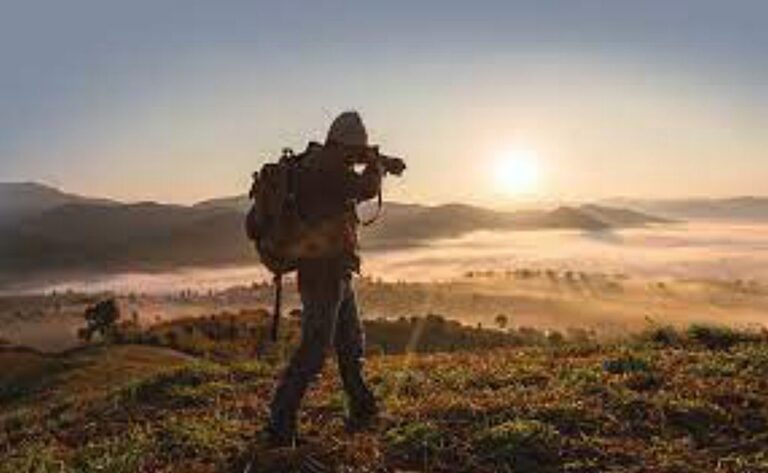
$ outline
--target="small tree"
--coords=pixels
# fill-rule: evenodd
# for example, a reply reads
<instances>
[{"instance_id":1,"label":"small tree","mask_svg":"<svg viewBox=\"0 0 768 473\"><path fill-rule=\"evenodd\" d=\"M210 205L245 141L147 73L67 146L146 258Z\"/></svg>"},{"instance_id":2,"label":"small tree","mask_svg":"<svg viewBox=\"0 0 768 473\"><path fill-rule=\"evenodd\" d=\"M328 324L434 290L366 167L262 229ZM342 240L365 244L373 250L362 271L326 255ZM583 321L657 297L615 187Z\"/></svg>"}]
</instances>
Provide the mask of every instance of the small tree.
<instances>
[{"instance_id":1,"label":"small tree","mask_svg":"<svg viewBox=\"0 0 768 473\"><path fill-rule=\"evenodd\" d=\"M505 330L508 324L509 320L507 315L503 314L499 314L495 317L495 322L496 324L501 330Z\"/></svg>"},{"instance_id":2,"label":"small tree","mask_svg":"<svg viewBox=\"0 0 768 473\"><path fill-rule=\"evenodd\" d=\"M99 333L103 339L106 339L115 333L116 329L116 324L121 315L117 304L114 298L110 298L99 302L87 308L84 313L84 317L86 321L86 327L80 329L78 332L79 337L87 342L91 340L94 333Z\"/></svg>"}]
</instances>

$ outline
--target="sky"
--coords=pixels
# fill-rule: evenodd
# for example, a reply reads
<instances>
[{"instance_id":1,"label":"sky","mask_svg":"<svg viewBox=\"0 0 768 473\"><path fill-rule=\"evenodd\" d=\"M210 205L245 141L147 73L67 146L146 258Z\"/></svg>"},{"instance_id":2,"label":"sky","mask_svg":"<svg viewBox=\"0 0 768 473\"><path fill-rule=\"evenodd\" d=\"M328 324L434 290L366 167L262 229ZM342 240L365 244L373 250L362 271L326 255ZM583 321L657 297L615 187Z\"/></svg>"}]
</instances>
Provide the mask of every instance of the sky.
<instances>
[{"instance_id":1,"label":"sky","mask_svg":"<svg viewBox=\"0 0 768 473\"><path fill-rule=\"evenodd\" d=\"M387 198L423 203L464 202L504 206L533 201L593 200L610 197L674 197L766 194L768 167L768 2L757 0L603 0L461 1L445 0L333 1L71 0L0 0L0 181L40 181L73 192L124 199L184 203L247 191L251 173L287 146L301 150L309 140L322 140L332 118L341 111L354 108L362 113L372 141L409 162L403 179L387 179ZM502 178L516 173L529 178Z\"/></svg>"}]
</instances>

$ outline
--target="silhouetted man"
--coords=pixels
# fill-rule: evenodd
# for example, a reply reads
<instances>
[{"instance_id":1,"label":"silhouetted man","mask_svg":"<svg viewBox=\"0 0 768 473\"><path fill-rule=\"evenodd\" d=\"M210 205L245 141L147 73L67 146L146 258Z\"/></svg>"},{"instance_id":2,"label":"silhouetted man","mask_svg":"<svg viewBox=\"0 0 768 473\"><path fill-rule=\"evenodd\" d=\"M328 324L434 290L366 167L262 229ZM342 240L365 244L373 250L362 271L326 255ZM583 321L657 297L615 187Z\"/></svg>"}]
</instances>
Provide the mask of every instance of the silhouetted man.
<instances>
[{"instance_id":1,"label":"silhouetted man","mask_svg":"<svg viewBox=\"0 0 768 473\"><path fill-rule=\"evenodd\" d=\"M301 343L282 375L270 406L270 418L267 432L270 442L275 445L291 444L295 438L297 411L308 386L321 370L329 348L334 346L345 393L349 399L348 430L355 431L367 427L377 414L377 406L373 395L364 380L362 372L363 334L352 284L352 273L359 270L357 235L358 220L355 211L355 204L379 196L384 171L382 163L368 145L367 132L357 112L345 112L335 119L330 128L325 143L305 158L307 171L301 173L298 179L297 196L302 216L312 222L341 218L342 224L323 227L333 233L325 236L341 244L339 253L326 257L300 259L298 266L298 286L303 307L301 325ZM361 174L355 171L354 164L365 164Z\"/></svg>"}]
</instances>

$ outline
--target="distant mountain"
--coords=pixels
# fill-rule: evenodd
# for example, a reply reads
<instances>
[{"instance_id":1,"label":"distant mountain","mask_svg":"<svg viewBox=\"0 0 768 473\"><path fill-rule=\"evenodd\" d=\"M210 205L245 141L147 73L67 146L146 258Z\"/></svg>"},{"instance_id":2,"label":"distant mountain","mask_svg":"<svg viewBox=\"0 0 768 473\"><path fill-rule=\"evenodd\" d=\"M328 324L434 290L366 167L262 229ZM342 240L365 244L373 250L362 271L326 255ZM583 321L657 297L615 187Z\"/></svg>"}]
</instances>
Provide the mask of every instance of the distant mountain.
<instances>
[{"instance_id":1,"label":"distant mountain","mask_svg":"<svg viewBox=\"0 0 768 473\"><path fill-rule=\"evenodd\" d=\"M200 209L212 209L216 208L237 210L243 212L247 211L251 203L250 199L245 195L238 196L235 196L211 199L194 204L194 207Z\"/></svg>"},{"instance_id":2,"label":"distant mountain","mask_svg":"<svg viewBox=\"0 0 768 473\"><path fill-rule=\"evenodd\" d=\"M90 204L113 205L117 203L107 199L97 199L66 193L52 187L36 183L28 182L18 183L11 182L7 183L0 183L0 223L10 221L32 215L67 204Z\"/></svg>"},{"instance_id":3,"label":"distant mountain","mask_svg":"<svg viewBox=\"0 0 768 473\"><path fill-rule=\"evenodd\" d=\"M526 228L575 228L587 230L604 229L608 227L625 227L659 223L670 223L670 220L627 209L590 204L575 207L569 206L562 206L550 212L540 211L498 211L465 204L447 204L435 206L386 202L384 207L387 223L386 233L393 235L432 233L437 231L446 236L452 236L476 229L507 227ZM212 199L198 203L193 207L203 209L224 208L246 212L252 202L245 196L234 196L217 199ZM403 227L409 225L426 229L424 230L412 229L403 233Z\"/></svg>"},{"instance_id":4,"label":"distant mountain","mask_svg":"<svg viewBox=\"0 0 768 473\"><path fill-rule=\"evenodd\" d=\"M2 201L7 215L14 215L11 223L0 228L0 283L50 272L114 271L170 269L182 266L211 266L255 261L255 255L243 229L243 218L249 202L245 197L232 197L205 201L192 206L167 205L154 203L122 204L110 200L85 198L35 184L24 184L17 187L3 184L3 192L14 197L13 204ZM435 239L457 237L476 230L574 229L588 231L602 231L614 228L659 223L665 220L633 211L602 206L560 207L551 211L504 212L461 204L430 206L413 204L385 203L380 220L374 225L364 227L360 233L365 249L400 248L420 244Z\"/></svg>"},{"instance_id":5,"label":"distant mountain","mask_svg":"<svg viewBox=\"0 0 768 473\"><path fill-rule=\"evenodd\" d=\"M15 226L5 228L0 235L0 269L24 272L82 270L142 270L163 269L183 265L205 265L241 262L253 257L243 233L242 213L227 209L200 209L151 203L122 205L67 204L21 220Z\"/></svg>"},{"instance_id":6,"label":"distant mountain","mask_svg":"<svg viewBox=\"0 0 768 473\"><path fill-rule=\"evenodd\" d=\"M457 237L470 232L480 230L516 230L571 229L590 231L604 231L613 228L622 228L670 222L664 219L632 211L600 206L563 206L551 211L522 211L510 212L498 211L461 204L450 204L432 207L427 206L387 203L384 208L381 224L362 228L362 241L370 247L386 247L411 245L437 238L446 238Z\"/></svg>"},{"instance_id":7,"label":"distant mountain","mask_svg":"<svg viewBox=\"0 0 768 473\"><path fill-rule=\"evenodd\" d=\"M650 224L655 224L672 223L674 220L651 215L626 208L614 207L592 204L588 204L578 207L581 211L593 217L610 226L619 227L640 226Z\"/></svg>"},{"instance_id":8,"label":"distant mountain","mask_svg":"<svg viewBox=\"0 0 768 473\"><path fill-rule=\"evenodd\" d=\"M603 201L606 205L624 207L665 217L677 219L699 220L742 221L768 222L768 197L756 197L746 196L742 197L715 199L668 199L664 200L616 198Z\"/></svg>"}]
</instances>

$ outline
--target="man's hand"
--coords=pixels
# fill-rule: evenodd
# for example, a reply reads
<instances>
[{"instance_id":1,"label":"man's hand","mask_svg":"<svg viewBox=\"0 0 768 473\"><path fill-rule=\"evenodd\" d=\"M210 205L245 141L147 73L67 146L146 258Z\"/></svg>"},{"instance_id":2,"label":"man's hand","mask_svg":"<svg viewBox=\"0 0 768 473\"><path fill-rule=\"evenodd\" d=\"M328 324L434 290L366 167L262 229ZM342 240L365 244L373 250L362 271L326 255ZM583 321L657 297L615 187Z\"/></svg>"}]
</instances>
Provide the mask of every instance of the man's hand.
<instances>
[{"instance_id":1,"label":"man's hand","mask_svg":"<svg viewBox=\"0 0 768 473\"><path fill-rule=\"evenodd\" d=\"M377 145L372 147L363 147L355 149L348 155L348 159L353 163L369 165L375 165L382 175L389 174L399 176L403 173L406 168L405 162L400 158L388 156L380 153Z\"/></svg>"}]
</instances>

